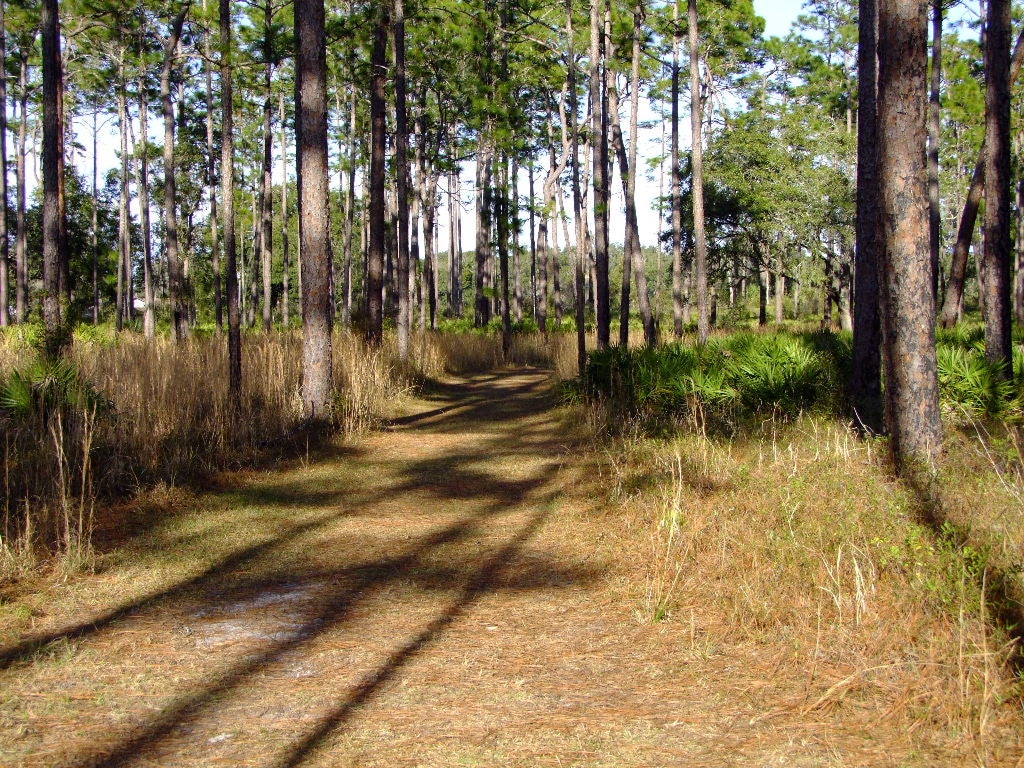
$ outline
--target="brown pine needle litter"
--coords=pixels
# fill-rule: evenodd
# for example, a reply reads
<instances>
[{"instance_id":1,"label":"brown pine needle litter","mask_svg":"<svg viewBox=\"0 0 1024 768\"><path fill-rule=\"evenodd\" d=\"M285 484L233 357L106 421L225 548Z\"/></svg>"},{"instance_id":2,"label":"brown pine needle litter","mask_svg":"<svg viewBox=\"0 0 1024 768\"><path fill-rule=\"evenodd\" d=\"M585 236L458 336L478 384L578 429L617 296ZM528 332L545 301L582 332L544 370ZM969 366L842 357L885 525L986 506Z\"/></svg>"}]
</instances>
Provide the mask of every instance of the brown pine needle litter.
<instances>
[{"instance_id":1,"label":"brown pine needle litter","mask_svg":"<svg viewBox=\"0 0 1024 768\"><path fill-rule=\"evenodd\" d=\"M7 584L0 595L0 764L12 766L808 766L1017 765L1024 753L1024 717L1011 661L1017 649L992 621L974 561L918 524L912 493L886 475L872 445L860 443L840 425L806 419L733 442L688 435L667 443L620 439L612 448L593 439L593 418L556 406L547 372L526 368L464 376L405 399L388 429L339 442L279 468L223 474L208 491L163 487L117 516L136 514L129 539L110 538L94 572L55 582L41 577ZM1023 512L996 508L1004 498L986 484L987 509L1008 528Z\"/></svg>"}]
</instances>

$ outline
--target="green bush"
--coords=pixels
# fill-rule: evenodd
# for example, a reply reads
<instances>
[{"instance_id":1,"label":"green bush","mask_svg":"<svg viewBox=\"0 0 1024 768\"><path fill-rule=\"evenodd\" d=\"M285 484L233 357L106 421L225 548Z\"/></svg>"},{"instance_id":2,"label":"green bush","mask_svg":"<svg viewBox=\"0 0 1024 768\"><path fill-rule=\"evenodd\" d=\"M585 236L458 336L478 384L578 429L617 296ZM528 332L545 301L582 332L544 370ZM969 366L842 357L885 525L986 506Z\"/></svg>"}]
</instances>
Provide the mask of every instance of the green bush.
<instances>
[{"instance_id":1,"label":"green bush","mask_svg":"<svg viewBox=\"0 0 1024 768\"><path fill-rule=\"evenodd\" d=\"M840 372L849 347L842 343L827 343L810 335L746 333L716 339L703 346L675 344L654 348L623 349L615 347L589 354L582 386L586 393L609 401L617 408L656 422L669 418L680 419L699 410L702 416L739 417L770 411L787 416L796 416L799 412L837 400L835 389L843 379Z\"/></svg>"}]
</instances>

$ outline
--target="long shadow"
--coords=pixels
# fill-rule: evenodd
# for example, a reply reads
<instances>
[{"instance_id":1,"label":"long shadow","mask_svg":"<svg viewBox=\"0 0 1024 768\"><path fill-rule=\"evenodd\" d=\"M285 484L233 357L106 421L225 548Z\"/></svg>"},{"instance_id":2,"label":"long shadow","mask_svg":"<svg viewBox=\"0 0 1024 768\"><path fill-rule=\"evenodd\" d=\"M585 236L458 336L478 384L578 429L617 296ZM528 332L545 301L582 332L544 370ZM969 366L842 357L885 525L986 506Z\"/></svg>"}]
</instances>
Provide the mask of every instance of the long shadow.
<instances>
[{"instance_id":1,"label":"long shadow","mask_svg":"<svg viewBox=\"0 0 1024 768\"><path fill-rule=\"evenodd\" d=\"M266 541L253 544L230 553L192 577L138 599L117 606L77 624L27 639L0 651L0 670L6 669L14 663L31 658L37 651L58 640L77 640L101 631L116 622L137 614L163 601L185 596L199 588L203 584L239 567L272 549L346 516L345 510L324 517L298 524L289 530Z\"/></svg>"},{"instance_id":2,"label":"long shadow","mask_svg":"<svg viewBox=\"0 0 1024 768\"><path fill-rule=\"evenodd\" d=\"M318 608L316 616L308 620L295 632L283 639L273 641L262 653L244 658L217 674L199 690L173 700L148 724L113 749L81 758L78 762L68 763L79 768L111 768L127 765L130 760L171 733L173 729L194 720L201 712L217 702L222 695L236 688L246 680L279 660L286 654L343 625L356 605L378 587L414 574L415 567L420 560L440 546L464 539L483 523L501 512L502 503L497 503L425 538L405 554L356 567L348 574L354 579L345 589L329 597ZM477 585L468 592L475 598L494 577L499 562L504 563L541 524L545 516L541 512L469 582ZM431 636L456 618L458 611L449 618L433 622L430 627L438 624L438 630L424 630ZM401 655L406 661L414 654L412 649ZM397 663L388 676L393 675L401 665ZM485 572L488 578L484 579L478 574ZM566 581L560 578L559 585L564 586ZM543 503L549 504L553 496Z\"/></svg>"},{"instance_id":3,"label":"long shadow","mask_svg":"<svg viewBox=\"0 0 1024 768\"><path fill-rule=\"evenodd\" d=\"M276 768L292 768L299 765L319 747L332 733L345 724L356 710L370 701L382 688L454 623L483 595L493 590L502 569L516 556L523 546L539 529L547 517L547 513L543 511L534 515L528 522L502 549L486 560L464 585L458 597L416 636L396 651L380 666L366 675L335 709L323 717L310 733L293 745L272 765Z\"/></svg>"},{"instance_id":4,"label":"long shadow","mask_svg":"<svg viewBox=\"0 0 1024 768\"><path fill-rule=\"evenodd\" d=\"M0 652L0 669L24 659L54 640L83 638L166 600L180 599L210 590L251 560L387 498L411 491L428 491L441 501L462 498L490 499L485 507L407 547L405 553L332 571L327 575L335 584L339 579L348 585L336 593L319 595L316 610L293 634L272 640L262 652L245 658L211 675L200 689L177 697L147 724L114 747L81 756L73 764L81 766L119 766L195 718L229 692L288 653L347 622L356 604L387 583L411 581L426 589L447 590L462 577L466 580L457 600L365 680L307 736L282 756L282 765L296 765L332 731L450 625L485 591L499 588L550 589L590 579L594 574L582 569L551 569L558 577L525 579L501 585L497 577L544 521L546 513L537 513L512 539L478 568L442 568L431 567L425 560L436 548L470 537L488 521L506 514L510 506L542 490L557 470L557 463L548 463L526 480L500 478L465 466L491 453L531 453L553 442L551 430L539 429L482 440L475 451L425 459L391 468L403 481L380 493L363 495L353 507L298 524L271 539L232 552L195 576L69 628L27 640ZM536 396L543 380L510 387L489 387L470 407L471 417L461 410L458 421L478 423L506 415L511 401L515 413L541 413L547 406L546 398ZM269 586L265 581L244 585L257 594ZM548 493L534 502L548 507L556 494ZM495 388L504 401L495 408ZM430 429L426 424L412 429Z\"/></svg>"},{"instance_id":5,"label":"long shadow","mask_svg":"<svg viewBox=\"0 0 1024 768\"><path fill-rule=\"evenodd\" d=\"M479 453L424 460L418 472L413 464L405 472L406 482L383 493L358 499L358 504L314 520L298 524L271 539L244 547L228 554L188 579L129 602L124 603L78 623L26 639L0 650L0 671L30 658L44 647L58 640L80 640L108 628L112 624L130 617L163 602L183 597L218 579L245 564L301 537L340 519L357 514L356 509L369 507L391 495L430 487L440 477L448 476L449 482L437 489L442 491L447 487L467 489L446 498L468 498L481 495L493 495L500 490L505 491L507 500L520 500L545 481L502 482L500 487L486 473L474 473L462 468L457 483L451 475L461 462L477 459L488 452L482 445ZM314 493L297 483L282 485L273 490L264 486L234 487L228 491L246 503L282 506L323 505L334 502L345 493L344 489ZM486 389L471 408L471 414L461 413L460 420L470 421L489 420L495 414L484 406L489 402L493 403L493 393ZM525 395L537 392L544 385L544 379L511 388L516 396L526 399ZM479 392L478 387L463 387L456 385L451 387L453 399L462 391ZM533 413L541 413L547 405L533 403L523 410ZM296 497L302 500L300 504L293 503ZM331 453L325 446L325 456Z\"/></svg>"}]
</instances>

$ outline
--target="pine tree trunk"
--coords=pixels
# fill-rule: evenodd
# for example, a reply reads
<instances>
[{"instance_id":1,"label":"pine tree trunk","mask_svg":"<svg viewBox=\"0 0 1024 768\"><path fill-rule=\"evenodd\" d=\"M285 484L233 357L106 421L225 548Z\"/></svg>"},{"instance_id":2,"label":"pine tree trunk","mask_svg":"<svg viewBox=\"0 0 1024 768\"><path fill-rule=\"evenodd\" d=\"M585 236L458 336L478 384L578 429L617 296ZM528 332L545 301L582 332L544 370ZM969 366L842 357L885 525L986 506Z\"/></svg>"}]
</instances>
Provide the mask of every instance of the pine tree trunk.
<instances>
[{"instance_id":1,"label":"pine tree trunk","mask_svg":"<svg viewBox=\"0 0 1024 768\"><path fill-rule=\"evenodd\" d=\"M148 128L148 88L147 75L143 63L139 76L139 101L141 156L138 181L139 189L140 224L142 231L143 261L143 296L145 304L144 319L144 333L147 338L155 337L156 316L156 292L152 253L152 234L150 220ZM140 33L139 46L142 54L143 39Z\"/></svg>"},{"instance_id":2,"label":"pine tree trunk","mask_svg":"<svg viewBox=\"0 0 1024 768\"><path fill-rule=\"evenodd\" d=\"M867 430L878 433L883 427L881 376L881 321L879 311L879 284L883 242L881 238L880 177L877 112L877 50L878 16L876 0L861 0L859 28L860 41L858 54L859 86L856 239L854 281L853 362L850 386L853 405L858 422Z\"/></svg>"},{"instance_id":3,"label":"pine tree trunk","mask_svg":"<svg viewBox=\"0 0 1024 768\"><path fill-rule=\"evenodd\" d=\"M584 266L586 257L584 232L585 220L581 189L579 149L578 108L576 92L574 35L572 13L572 0L565 0L566 32L568 52L567 63L568 118L570 122L570 139L572 170L571 177L574 217L576 226L575 281L575 314L577 341L577 356L578 374L582 376L586 368L586 355L585 304L586 300Z\"/></svg>"},{"instance_id":4,"label":"pine tree trunk","mask_svg":"<svg viewBox=\"0 0 1024 768\"><path fill-rule=\"evenodd\" d=\"M680 41L678 31L678 1L673 6L673 47L671 71L671 128L670 143L672 228L672 247L673 253L672 272L674 333L677 340L683 338L684 318L682 240L682 185L679 146L679 117Z\"/></svg>"},{"instance_id":5,"label":"pine tree trunk","mask_svg":"<svg viewBox=\"0 0 1024 768\"><path fill-rule=\"evenodd\" d=\"M1017 197L1017 221L1016 244L1016 271L1015 300L1015 318L1018 324L1024 324L1024 177L1018 181L1016 189Z\"/></svg>"},{"instance_id":6,"label":"pine tree trunk","mask_svg":"<svg viewBox=\"0 0 1024 768\"><path fill-rule=\"evenodd\" d=\"M927 90L927 5L916 0L883 0L879 3L878 68L878 143L880 152L883 253L880 299L882 321L886 419L890 432L890 448L897 466L902 469L916 462L932 463L939 455L942 441L935 348L935 321L930 272L927 175L925 158Z\"/></svg>"},{"instance_id":7,"label":"pine tree trunk","mask_svg":"<svg viewBox=\"0 0 1024 768\"><path fill-rule=\"evenodd\" d=\"M173 19L169 37L165 42L163 63L160 82L162 111L164 123L164 143L163 152L164 174L164 212L165 240L173 333L176 341L183 341L187 335L187 318L185 312L185 291L183 267L179 251L175 167L175 117L171 86L171 72L188 7L187 3Z\"/></svg>"},{"instance_id":8,"label":"pine tree trunk","mask_svg":"<svg viewBox=\"0 0 1024 768\"><path fill-rule=\"evenodd\" d=\"M939 181L939 157L941 137L941 114L940 95L942 75L942 46L943 0L931 0L932 28L932 55L928 120L928 170L930 257L932 272L932 283L934 299L938 302L941 240L941 215Z\"/></svg>"},{"instance_id":9,"label":"pine tree trunk","mask_svg":"<svg viewBox=\"0 0 1024 768\"><path fill-rule=\"evenodd\" d=\"M486 326L491 320L491 300L487 294L492 287L488 272L491 253L490 249L493 202L492 176L493 152L488 136L481 134L477 157L477 173L476 238L476 274L475 323L476 327Z\"/></svg>"},{"instance_id":10,"label":"pine tree trunk","mask_svg":"<svg viewBox=\"0 0 1024 768\"><path fill-rule=\"evenodd\" d=\"M7 205L8 198L7 181L7 117L6 28L4 16L4 0L0 0L0 62L4 62L4 66L0 66L0 171L0 234L0 327L8 326L11 322L9 311L10 280L9 275L9 251ZM98 322L98 311L94 315L94 322ZM95 143L95 116L94 118L94 145ZM95 242L95 224L93 232Z\"/></svg>"},{"instance_id":11,"label":"pine tree trunk","mask_svg":"<svg viewBox=\"0 0 1024 768\"><path fill-rule=\"evenodd\" d=\"M408 360L412 318L411 293L410 289L409 212L408 134L406 84L404 13L404 0L394 0L394 21L393 30L395 62L396 135L395 140L397 205L398 221L397 244L398 316L398 348L399 360Z\"/></svg>"},{"instance_id":12,"label":"pine tree trunk","mask_svg":"<svg viewBox=\"0 0 1024 768\"><path fill-rule=\"evenodd\" d=\"M63 263L66 259L61 240L61 216L59 180L60 172L59 154L62 141L60 111L60 92L61 69L60 30L57 0L43 0L41 11L42 61L43 81L43 140L42 157L43 179L43 317L45 329L45 354L52 360L60 356L69 339L61 331L60 283Z\"/></svg>"},{"instance_id":13,"label":"pine tree trunk","mask_svg":"<svg viewBox=\"0 0 1024 768\"><path fill-rule=\"evenodd\" d=\"M127 109L126 83L123 64L126 53L123 45L120 52L118 100L118 121L121 155L119 209L119 245L115 323L118 330L122 329L125 318L130 316L126 311L128 289L131 273L130 201L129 184L130 174L128 144L129 120Z\"/></svg>"},{"instance_id":14,"label":"pine tree trunk","mask_svg":"<svg viewBox=\"0 0 1024 768\"><path fill-rule=\"evenodd\" d=\"M607 348L610 342L610 301L608 216L609 202L607 177L608 173L607 91L605 61L605 45L599 0L591 0L591 43L590 88L593 144L594 236L594 256L596 273L595 286L595 301L597 344L599 349Z\"/></svg>"},{"instance_id":15,"label":"pine tree trunk","mask_svg":"<svg viewBox=\"0 0 1024 768\"><path fill-rule=\"evenodd\" d=\"M323 0L295 0L296 72L300 99L296 109L302 114L299 120L298 157L300 168L300 239L302 256L303 310L303 369L302 398L307 419L323 421L331 417L332 374L330 225L328 191L327 112L325 9Z\"/></svg>"},{"instance_id":16,"label":"pine tree trunk","mask_svg":"<svg viewBox=\"0 0 1024 768\"><path fill-rule=\"evenodd\" d=\"M286 121L284 93L279 93L279 136L281 167L281 229L282 251L282 322L286 331L291 328L291 303L290 299L291 281L291 268L289 246L288 176L287 170L288 162L288 147L285 127Z\"/></svg>"},{"instance_id":17,"label":"pine tree trunk","mask_svg":"<svg viewBox=\"0 0 1024 768\"><path fill-rule=\"evenodd\" d=\"M386 56L389 16L385 3L379 8L372 53L370 106L371 128L371 145L369 179L368 241L366 286L367 316L367 337L371 344L380 345L383 335L383 305L384 255L386 230L385 211L386 96L385 89L387 63Z\"/></svg>"},{"instance_id":18,"label":"pine tree trunk","mask_svg":"<svg viewBox=\"0 0 1024 768\"><path fill-rule=\"evenodd\" d=\"M698 323L698 341L703 344L710 338L710 313L708 304L707 255L704 212L702 146L702 101L700 89L700 60L697 7L696 0L688 0L691 107L691 151L694 249L695 253L694 278L697 297Z\"/></svg>"},{"instance_id":19,"label":"pine tree trunk","mask_svg":"<svg viewBox=\"0 0 1024 768\"><path fill-rule=\"evenodd\" d=\"M260 244L262 283L263 292L262 301L262 320L264 332L271 332L273 319L272 288L273 198L272 193L273 104L272 85L272 63L274 56L273 29L273 10L270 0L264 2L264 88L263 123L263 150L261 184L261 203Z\"/></svg>"},{"instance_id":20,"label":"pine tree trunk","mask_svg":"<svg viewBox=\"0 0 1024 768\"><path fill-rule=\"evenodd\" d=\"M219 0L220 76L222 111L221 129L222 135L221 173L222 179L223 234L228 325L229 379L229 396L233 408L237 410L240 403L242 384L241 355L241 326L240 322L234 192L233 82L231 5L230 0Z\"/></svg>"},{"instance_id":21,"label":"pine tree trunk","mask_svg":"<svg viewBox=\"0 0 1024 768\"><path fill-rule=\"evenodd\" d=\"M18 145L16 163L16 228L15 253L16 277L15 281L16 305L16 315L19 323L27 323L29 311L29 280L27 242L26 188L27 118L28 85L27 81L28 55L27 50L22 50L19 60L19 110Z\"/></svg>"},{"instance_id":22,"label":"pine tree trunk","mask_svg":"<svg viewBox=\"0 0 1024 768\"><path fill-rule=\"evenodd\" d=\"M1011 304L1011 231L1010 198L1012 187L1011 170L1010 123L1010 74L1011 0L988 0L988 16L984 45L986 88L986 135L984 242L981 262L985 333L986 357L991 364L1005 364L1004 375L1009 376L1012 369Z\"/></svg>"}]
</instances>

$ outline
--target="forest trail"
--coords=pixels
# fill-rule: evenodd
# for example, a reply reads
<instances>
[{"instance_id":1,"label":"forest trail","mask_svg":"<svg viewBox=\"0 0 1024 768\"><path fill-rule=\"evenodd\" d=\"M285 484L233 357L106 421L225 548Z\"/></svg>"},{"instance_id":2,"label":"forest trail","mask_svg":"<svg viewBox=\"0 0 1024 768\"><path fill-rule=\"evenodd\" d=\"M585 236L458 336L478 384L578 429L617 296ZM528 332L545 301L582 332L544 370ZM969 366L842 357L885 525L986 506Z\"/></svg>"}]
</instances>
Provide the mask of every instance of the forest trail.
<instances>
[{"instance_id":1,"label":"forest trail","mask_svg":"<svg viewBox=\"0 0 1024 768\"><path fill-rule=\"evenodd\" d=\"M217 490L195 494L107 556L101 571L38 599L23 598L35 627L19 636L0 635L0 764L7 766L625 766L762 764L821 765L834 753L812 721L793 732L777 732L748 661L765 650L754 647L713 648L683 622L654 625L637 618L643 599L643 542L626 548L595 467L555 408L547 373L528 370L475 375L422 394L389 428L270 472L235 473Z\"/></svg>"}]
</instances>

